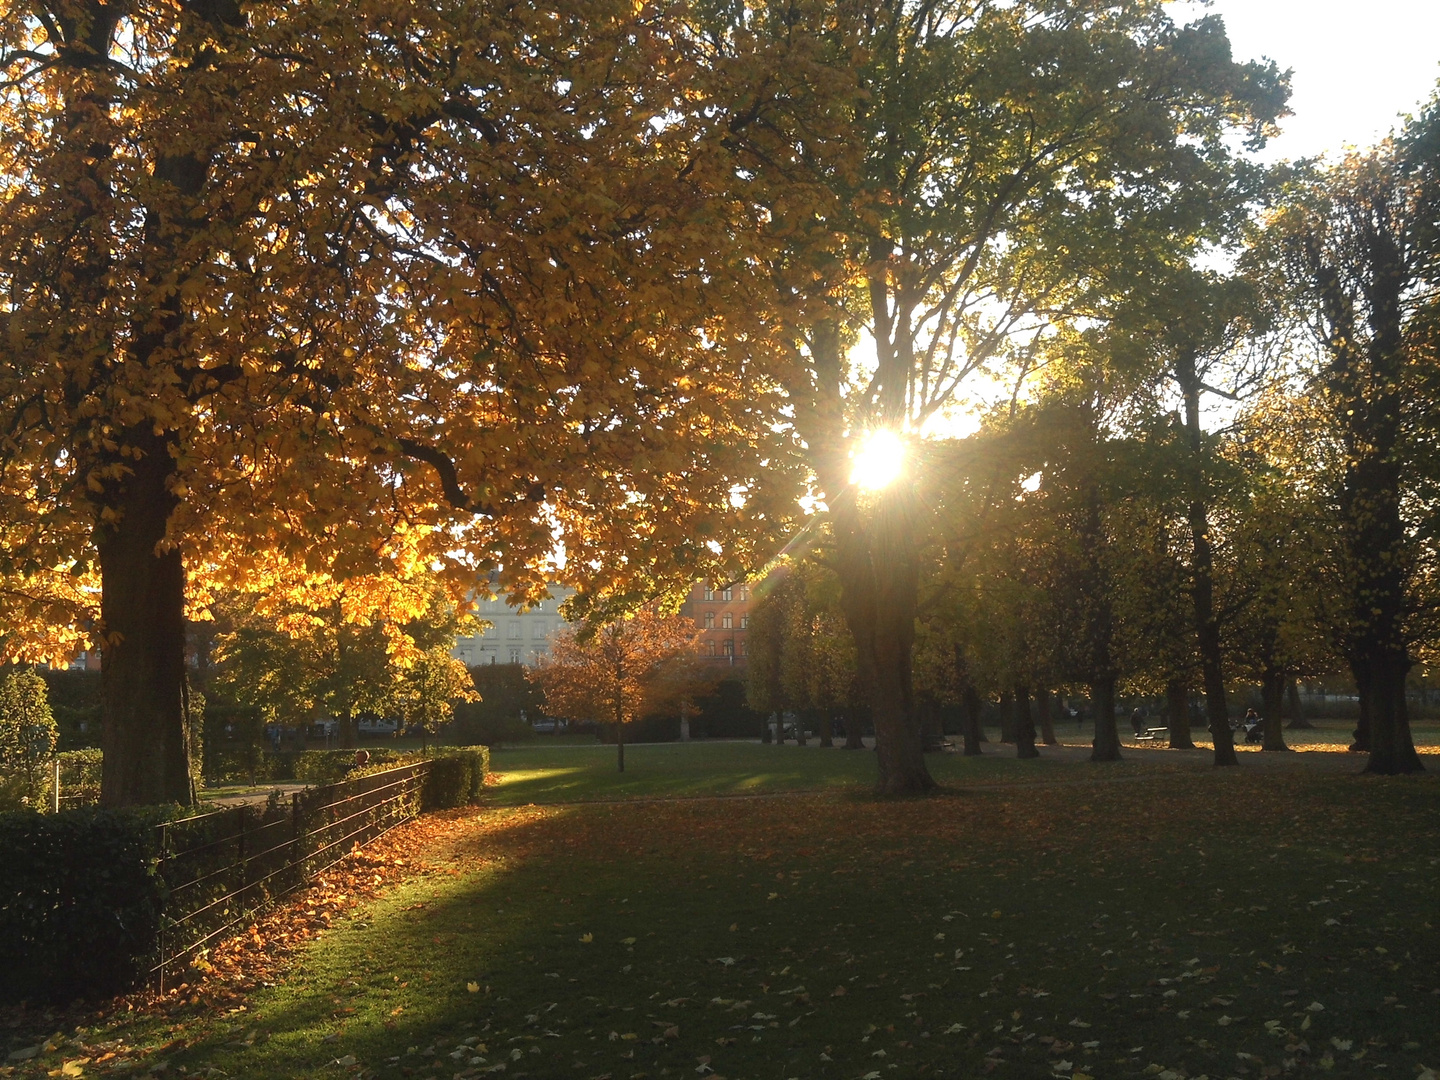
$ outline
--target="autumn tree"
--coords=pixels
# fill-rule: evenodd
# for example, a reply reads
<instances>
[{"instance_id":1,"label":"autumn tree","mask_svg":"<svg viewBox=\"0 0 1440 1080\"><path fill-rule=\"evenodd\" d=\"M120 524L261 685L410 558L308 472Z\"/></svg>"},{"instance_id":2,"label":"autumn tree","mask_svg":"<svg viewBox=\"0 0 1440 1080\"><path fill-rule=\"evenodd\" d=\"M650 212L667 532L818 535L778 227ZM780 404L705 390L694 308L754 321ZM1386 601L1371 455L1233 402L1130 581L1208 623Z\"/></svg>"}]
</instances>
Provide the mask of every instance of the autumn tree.
<instances>
[{"instance_id":1,"label":"autumn tree","mask_svg":"<svg viewBox=\"0 0 1440 1080\"><path fill-rule=\"evenodd\" d=\"M7 653L46 658L92 644L104 650L104 803L189 802L183 647L187 602L219 585L254 590L256 560L276 551L338 581L386 575L399 553L420 548L460 601L495 570L500 591L530 599L542 593L559 542L573 577L605 565L597 594L628 598L717 570L712 540L739 561L788 522L797 490L776 425L786 320L766 264L777 246L765 208L736 197L735 134L815 71L805 36L741 44L723 71L708 63L681 5L663 10L607 1L498 7L477 3L266 6L246 0L19 0L0 19L0 526Z\"/></svg>"},{"instance_id":2,"label":"autumn tree","mask_svg":"<svg viewBox=\"0 0 1440 1080\"><path fill-rule=\"evenodd\" d=\"M801 721L797 740L803 744L805 721L814 719L822 746L832 746L835 717L845 713L846 748L863 748L859 718L855 715L855 670L852 644L838 609L838 584L833 573L816 560L825 558L823 550L806 559L797 559L774 573L762 587L763 594L750 616L746 693L747 703L759 712L797 712Z\"/></svg>"},{"instance_id":3,"label":"autumn tree","mask_svg":"<svg viewBox=\"0 0 1440 1080\"><path fill-rule=\"evenodd\" d=\"M456 636L470 625L427 575L407 581L397 577L336 582L324 575L303 575L300 581L281 574L282 585L267 593L222 597L215 605L221 626L215 641L216 689L237 701L259 707L267 723L302 724L334 719L342 748L357 746L358 722L365 714L394 717L430 737L452 716L452 702L474 699L474 688L462 662L450 656Z\"/></svg>"},{"instance_id":4,"label":"autumn tree","mask_svg":"<svg viewBox=\"0 0 1440 1080\"><path fill-rule=\"evenodd\" d=\"M553 638L550 651L529 676L543 688L546 712L575 721L595 721L612 725L616 737L618 771L625 771L625 726L695 692L706 681L698 659L699 632L691 619L678 615L667 615L650 605L628 616L597 626L566 627Z\"/></svg>"},{"instance_id":5,"label":"autumn tree","mask_svg":"<svg viewBox=\"0 0 1440 1080\"><path fill-rule=\"evenodd\" d=\"M1331 494L1336 540L1334 556L1347 598L1341 646L1361 697L1363 721L1356 744L1370 754L1367 771L1386 775L1422 770L1410 731L1405 694L1422 606L1417 590L1429 529L1429 499L1414 497L1432 485L1437 291L1440 286L1440 255L1433 214L1440 161L1439 98L1403 134L1366 153L1353 153L1336 165L1298 173L1267 225L1267 234L1257 251L1288 288L1292 311L1309 328L1322 354L1311 381L1340 449L1341 470Z\"/></svg>"},{"instance_id":6,"label":"autumn tree","mask_svg":"<svg viewBox=\"0 0 1440 1080\"><path fill-rule=\"evenodd\" d=\"M1218 17L1177 28L1158 3L1140 0L1108 5L983 1L976 3L863 3L847 65L860 60L845 139L865 153L859 167L841 172L807 160L851 212L826 219L842 235L853 274L838 280L834 270L791 258L778 263L777 277L800 296L814 290L817 274L829 282L836 309L827 318L796 326L804 368L788 387L807 460L830 511L845 614L876 730L881 791L922 791L934 785L925 764L912 678L912 657L923 535L912 477L906 476L863 498L851 480L856 449L875 431L913 436L947 409L970 374L1005 355L1050 311L1067 305L1102 265L1115 265L1154 246L1158 235L1184 232L1186 244L1205 230L1209 195L1225 188L1233 161L1225 135L1240 128L1256 137L1282 106L1285 88L1273 66L1235 64ZM875 361L851 363L848 349L860 336L874 343ZM778 171L757 155L754 170L762 178Z\"/></svg>"}]
</instances>

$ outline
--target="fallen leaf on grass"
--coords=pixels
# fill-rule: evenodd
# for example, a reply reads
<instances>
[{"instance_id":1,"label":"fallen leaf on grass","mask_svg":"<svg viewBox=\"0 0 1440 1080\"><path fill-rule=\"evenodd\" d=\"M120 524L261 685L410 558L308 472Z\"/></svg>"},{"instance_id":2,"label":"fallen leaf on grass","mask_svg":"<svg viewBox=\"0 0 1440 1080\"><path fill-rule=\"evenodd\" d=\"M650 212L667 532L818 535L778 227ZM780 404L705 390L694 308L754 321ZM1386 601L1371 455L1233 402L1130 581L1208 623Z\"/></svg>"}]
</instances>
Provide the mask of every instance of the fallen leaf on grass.
<instances>
[{"instance_id":1,"label":"fallen leaf on grass","mask_svg":"<svg viewBox=\"0 0 1440 1080\"><path fill-rule=\"evenodd\" d=\"M478 983L474 981L471 981L466 983L466 988L468 992L473 994L478 993L480 988Z\"/></svg>"},{"instance_id":2,"label":"fallen leaf on grass","mask_svg":"<svg viewBox=\"0 0 1440 1080\"><path fill-rule=\"evenodd\" d=\"M593 942L593 933L588 932L580 936L580 942L588 944Z\"/></svg>"}]
</instances>

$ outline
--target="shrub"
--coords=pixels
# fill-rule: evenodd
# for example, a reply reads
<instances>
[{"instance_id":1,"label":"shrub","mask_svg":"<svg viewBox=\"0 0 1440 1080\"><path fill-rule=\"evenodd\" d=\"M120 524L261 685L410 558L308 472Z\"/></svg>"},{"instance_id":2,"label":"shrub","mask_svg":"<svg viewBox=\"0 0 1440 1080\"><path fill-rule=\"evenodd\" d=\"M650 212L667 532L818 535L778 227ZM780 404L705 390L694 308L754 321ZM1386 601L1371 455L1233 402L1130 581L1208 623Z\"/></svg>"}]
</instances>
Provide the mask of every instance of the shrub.
<instances>
[{"instance_id":1,"label":"shrub","mask_svg":"<svg viewBox=\"0 0 1440 1080\"><path fill-rule=\"evenodd\" d=\"M29 669L11 671L0 683L0 802L9 807L42 805L49 786L49 763L58 738L58 729L48 702L47 685L39 675Z\"/></svg>"},{"instance_id":2,"label":"shrub","mask_svg":"<svg viewBox=\"0 0 1440 1080\"><path fill-rule=\"evenodd\" d=\"M328 751L307 751L293 755L292 777L298 781L314 784L327 784L350 778L355 769L356 750L332 750ZM369 754L368 766L383 765L390 767L406 763L410 760L419 760L419 756L388 748L372 749L366 748Z\"/></svg>"},{"instance_id":3,"label":"shrub","mask_svg":"<svg viewBox=\"0 0 1440 1080\"><path fill-rule=\"evenodd\" d=\"M108 810L87 807L48 815L27 811L0 814L0 1001L59 1001L118 992L135 983L152 965L165 891L156 871L157 825L174 809Z\"/></svg>"},{"instance_id":4,"label":"shrub","mask_svg":"<svg viewBox=\"0 0 1440 1080\"><path fill-rule=\"evenodd\" d=\"M103 753L98 748L61 751L57 756L61 769L61 808L97 804L100 794Z\"/></svg>"},{"instance_id":5,"label":"shrub","mask_svg":"<svg viewBox=\"0 0 1440 1080\"><path fill-rule=\"evenodd\" d=\"M478 802L482 794L489 763L488 748L447 749L433 757L422 788L422 808L427 809L440 809L457 807Z\"/></svg>"}]
</instances>

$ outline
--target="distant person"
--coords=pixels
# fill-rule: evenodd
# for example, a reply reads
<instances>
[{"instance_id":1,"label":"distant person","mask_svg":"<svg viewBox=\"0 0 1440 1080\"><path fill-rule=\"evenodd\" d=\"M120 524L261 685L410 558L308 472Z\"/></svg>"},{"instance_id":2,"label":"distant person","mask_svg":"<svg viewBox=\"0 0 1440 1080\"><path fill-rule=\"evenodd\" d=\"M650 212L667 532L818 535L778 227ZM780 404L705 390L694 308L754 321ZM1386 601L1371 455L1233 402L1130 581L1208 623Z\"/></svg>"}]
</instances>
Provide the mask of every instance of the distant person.
<instances>
[{"instance_id":1,"label":"distant person","mask_svg":"<svg viewBox=\"0 0 1440 1080\"><path fill-rule=\"evenodd\" d=\"M361 768L369 764L370 754L368 750L364 749L360 749L356 751L354 761L354 767Z\"/></svg>"},{"instance_id":2,"label":"distant person","mask_svg":"<svg viewBox=\"0 0 1440 1080\"><path fill-rule=\"evenodd\" d=\"M1135 735L1139 736L1144 734L1147 726L1143 712L1141 708L1137 707L1132 711L1131 720Z\"/></svg>"}]
</instances>

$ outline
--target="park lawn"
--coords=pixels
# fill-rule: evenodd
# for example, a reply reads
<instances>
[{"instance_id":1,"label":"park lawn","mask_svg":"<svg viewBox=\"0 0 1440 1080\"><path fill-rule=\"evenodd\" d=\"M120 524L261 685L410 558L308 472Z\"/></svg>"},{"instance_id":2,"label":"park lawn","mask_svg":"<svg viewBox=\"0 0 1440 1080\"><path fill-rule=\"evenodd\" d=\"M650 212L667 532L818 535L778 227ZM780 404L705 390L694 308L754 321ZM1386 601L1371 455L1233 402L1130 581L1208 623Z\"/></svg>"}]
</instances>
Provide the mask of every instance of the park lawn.
<instances>
[{"instance_id":1,"label":"park lawn","mask_svg":"<svg viewBox=\"0 0 1440 1080\"><path fill-rule=\"evenodd\" d=\"M881 800L844 790L780 797L483 808L439 867L363 905L309 947L280 985L257 992L242 1012L163 1020L143 1017L85 1034L141 1046L182 1038L191 1045L148 1057L177 1073L258 1077L567 1077L627 1080L718 1075L733 1080L936 1076L1103 1077L1415 1076L1440 1064L1440 851L1440 784L1433 775L1386 781L1327 771L1250 769L1157 774L1074 767L1097 783L979 787L919 800Z\"/></svg>"},{"instance_id":2,"label":"park lawn","mask_svg":"<svg viewBox=\"0 0 1440 1080\"><path fill-rule=\"evenodd\" d=\"M496 806L638 799L761 795L825 790L861 792L873 787L877 776L874 752L831 748L764 745L758 742L696 742L626 746L626 772L619 773L614 745L552 747L543 745L495 749L490 764L497 778L488 798ZM1065 763L1045 753L1036 761L1015 761L1013 747L991 743L979 760L956 754L931 754L925 759L937 782L947 786L1036 781L1070 776ZM1120 763L1119 772L1130 772L1132 763Z\"/></svg>"}]
</instances>

